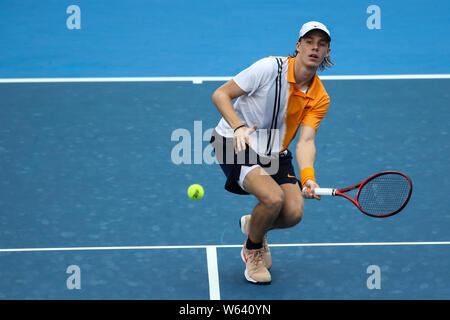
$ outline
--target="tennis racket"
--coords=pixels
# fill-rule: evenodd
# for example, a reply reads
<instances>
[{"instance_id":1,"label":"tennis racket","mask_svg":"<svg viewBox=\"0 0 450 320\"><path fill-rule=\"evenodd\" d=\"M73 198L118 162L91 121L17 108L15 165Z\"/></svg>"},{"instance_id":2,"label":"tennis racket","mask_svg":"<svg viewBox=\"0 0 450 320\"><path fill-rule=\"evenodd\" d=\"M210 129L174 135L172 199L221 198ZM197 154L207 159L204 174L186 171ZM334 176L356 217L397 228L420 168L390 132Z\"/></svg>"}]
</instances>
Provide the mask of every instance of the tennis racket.
<instances>
[{"instance_id":1,"label":"tennis racket","mask_svg":"<svg viewBox=\"0 0 450 320\"><path fill-rule=\"evenodd\" d=\"M379 172L358 184L344 189L324 188L316 188L314 191L316 195L327 196L341 196L351 201L360 211L369 216L380 218L391 216L401 211L407 204L411 196L412 190L412 183L410 178L406 175L402 173L393 171ZM358 189L354 199L345 193L355 189Z\"/></svg>"}]
</instances>

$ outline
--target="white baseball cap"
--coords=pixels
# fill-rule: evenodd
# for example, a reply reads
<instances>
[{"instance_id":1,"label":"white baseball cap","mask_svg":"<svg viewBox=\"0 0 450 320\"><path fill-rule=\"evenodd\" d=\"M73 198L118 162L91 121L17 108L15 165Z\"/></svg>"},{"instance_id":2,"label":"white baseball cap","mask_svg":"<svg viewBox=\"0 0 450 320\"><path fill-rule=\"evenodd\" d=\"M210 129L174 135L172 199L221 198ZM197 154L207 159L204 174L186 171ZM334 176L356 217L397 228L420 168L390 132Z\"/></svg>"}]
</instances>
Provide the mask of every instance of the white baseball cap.
<instances>
[{"instance_id":1,"label":"white baseball cap","mask_svg":"<svg viewBox=\"0 0 450 320\"><path fill-rule=\"evenodd\" d=\"M325 25L319 22L315 21L309 21L302 26L299 33L299 38L303 37L305 34L312 30L313 30L317 29L325 32L328 36L330 41L331 41L331 36L329 31Z\"/></svg>"}]
</instances>

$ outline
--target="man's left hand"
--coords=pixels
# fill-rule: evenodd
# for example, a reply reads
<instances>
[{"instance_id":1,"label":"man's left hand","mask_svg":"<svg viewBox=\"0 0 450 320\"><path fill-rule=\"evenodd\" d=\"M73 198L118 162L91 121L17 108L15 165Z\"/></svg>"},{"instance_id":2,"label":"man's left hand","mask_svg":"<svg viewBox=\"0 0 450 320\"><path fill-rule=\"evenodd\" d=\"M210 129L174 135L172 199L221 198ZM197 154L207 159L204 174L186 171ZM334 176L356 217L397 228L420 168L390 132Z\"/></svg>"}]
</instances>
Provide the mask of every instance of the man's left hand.
<instances>
[{"instance_id":1,"label":"man's left hand","mask_svg":"<svg viewBox=\"0 0 450 320\"><path fill-rule=\"evenodd\" d=\"M321 199L321 196L317 195L315 195L314 190L315 188L319 188L318 184L313 180L309 179L304 183L302 191L302 194L304 198L311 199L313 198L319 200Z\"/></svg>"}]
</instances>

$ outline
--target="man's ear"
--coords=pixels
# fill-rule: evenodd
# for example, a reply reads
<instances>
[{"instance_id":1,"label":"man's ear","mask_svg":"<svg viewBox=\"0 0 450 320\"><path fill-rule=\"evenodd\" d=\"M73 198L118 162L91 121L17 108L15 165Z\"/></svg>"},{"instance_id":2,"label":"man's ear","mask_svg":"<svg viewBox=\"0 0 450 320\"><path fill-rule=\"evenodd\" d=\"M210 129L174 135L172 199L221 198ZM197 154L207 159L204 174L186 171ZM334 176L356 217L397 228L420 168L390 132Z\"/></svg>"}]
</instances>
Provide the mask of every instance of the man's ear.
<instances>
[{"instance_id":1,"label":"man's ear","mask_svg":"<svg viewBox=\"0 0 450 320\"><path fill-rule=\"evenodd\" d=\"M330 54L331 50L331 48L329 47L326 55L325 58L328 58Z\"/></svg>"},{"instance_id":2,"label":"man's ear","mask_svg":"<svg viewBox=\"0 0 450 320\"><path fill-rule=\"evenodd\" d=\"M300 41L301 40L297 41L296 46L296 51L299 52L300 50Z\"/></svg>"}]
</instances>

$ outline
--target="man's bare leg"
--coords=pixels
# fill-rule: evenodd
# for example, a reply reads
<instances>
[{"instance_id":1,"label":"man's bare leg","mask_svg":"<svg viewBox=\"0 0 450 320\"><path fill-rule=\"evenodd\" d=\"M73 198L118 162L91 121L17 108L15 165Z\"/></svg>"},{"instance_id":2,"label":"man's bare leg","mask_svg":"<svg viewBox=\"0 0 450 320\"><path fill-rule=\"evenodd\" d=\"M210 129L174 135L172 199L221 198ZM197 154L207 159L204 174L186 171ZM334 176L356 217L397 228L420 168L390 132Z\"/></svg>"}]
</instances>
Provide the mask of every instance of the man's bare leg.
<instances>
[{"instance_id":1,"label":"man's bare leg","mask_svg":"<svg viewBox=\"0 0 450 320\"><path fill-rule=\"evenodd\" d=\"M270 176L265 173L261 167L257 167L248 173L244 181L244 187L246 191L254 195L258 199L259 203L254 208L251 215L251 219L249 229L249 238L251 242L257 244L262 243L264 236L273 226L274 221L278 218L279 214L284 202L284 193L282 189Z\"/></svg>"}]
</instances>

